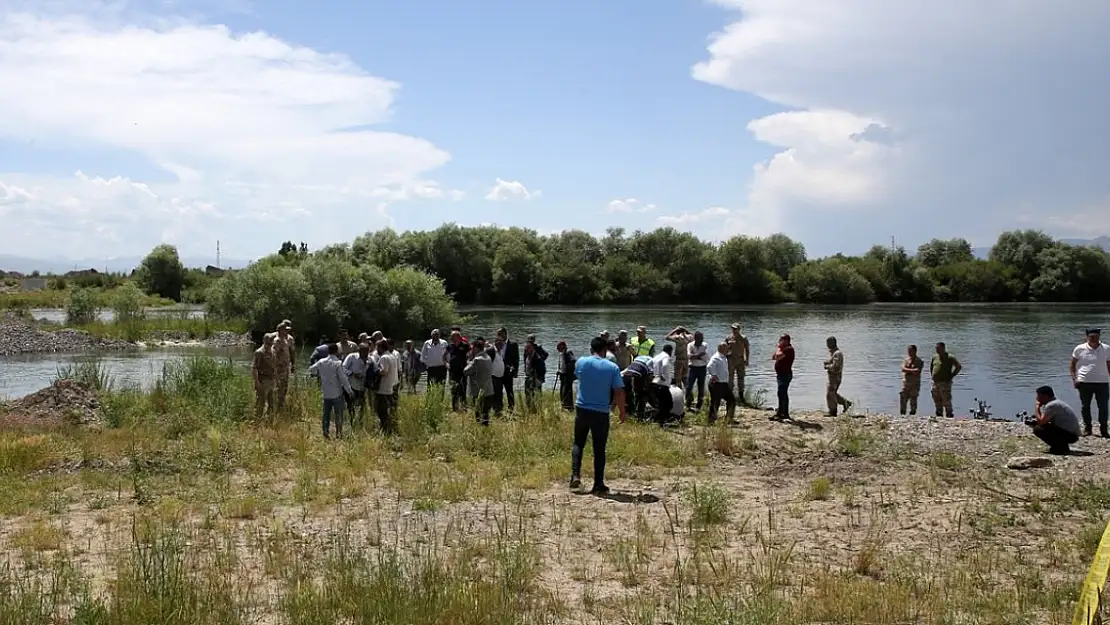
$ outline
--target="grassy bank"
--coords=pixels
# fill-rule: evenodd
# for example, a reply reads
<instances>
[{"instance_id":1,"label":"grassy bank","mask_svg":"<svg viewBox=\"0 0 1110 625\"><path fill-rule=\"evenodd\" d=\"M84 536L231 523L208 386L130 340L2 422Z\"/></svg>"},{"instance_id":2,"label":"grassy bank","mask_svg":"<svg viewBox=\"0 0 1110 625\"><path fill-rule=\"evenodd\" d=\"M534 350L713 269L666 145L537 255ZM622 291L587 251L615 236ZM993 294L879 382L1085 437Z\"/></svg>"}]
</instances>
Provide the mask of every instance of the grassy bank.
<instances>
[{"instance_id":1,"label":"grassy bank","mask_svg":"<svg viewBox=\"0 0 1110 625\"><path fill-rule=\"evenodd\" d=\"M250 383L245 372L228 362L200 359L168 369L151 393L116 388L94 365L70 373L101 385L104 429L97 431L57 424L0 428L0 587L0 623L152 623L613 623L700 625L735 623L1069 623L1070 611L1110 507L1105 451L1089 458L1067 458L1046 472L1013 473L1000 468L999 458L1040 448L1006 424L971 424L982 434L955 451L924 435L906 436L898 422L806 418L806 428L768 422L763 413L745 412L738 427L692 425L674 432L643 424L613 424L609 453L610 499L575 494L566 490L572 420L547 396L541 411L481 428L467 415L451 414L436 395L401 398L398 437L385 441L366 425L342 441L324 441L318 430L319 393L307 379L294 385L288 414L252 423Z\"/></svg>"},{"instance_id":2,"label":"grassy bank","mask_svg":"<svg viewBox=\"0 0 1110 625\"><path fill-rule=\"evenodd\" d=\"M69 302L72 286L62 289L51 289L23 292L8 292L0 291L0 310L23 310L37 308L65 308ZM98 308L111 308L116 297L120 287L113 288L92 288ZM154 296L143 295L142 306L147 307L158 307L174 305L174 301Z\"/></svg>"},{"instance_id":3,"label":"grassy bank","mask_svg":"<svg viewBox=\"0 0 1110 625\"><path fill-rule=\"evenodd\" d=\"M89 324L68 325L67 327L87 332L98 337L138 341L170 335L183 337L192 340L202 340L210 338L220 332L230 332L243 335L247 330L247 325L244 321L185 318L177 318L158 315L135 321L118 323L114 322L97 322Z\"/></svg>"}]
</instances>

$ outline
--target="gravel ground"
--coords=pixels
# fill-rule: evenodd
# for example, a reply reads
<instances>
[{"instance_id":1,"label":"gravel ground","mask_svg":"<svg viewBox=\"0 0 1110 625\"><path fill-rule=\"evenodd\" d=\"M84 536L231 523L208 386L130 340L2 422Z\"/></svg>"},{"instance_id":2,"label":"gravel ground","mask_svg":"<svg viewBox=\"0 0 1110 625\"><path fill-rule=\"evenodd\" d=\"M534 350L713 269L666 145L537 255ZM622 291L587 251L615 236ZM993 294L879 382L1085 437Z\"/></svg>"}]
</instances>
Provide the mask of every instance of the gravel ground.
<instances>
[{"instance_id":1,"label":"gravel ground","mask_svg":"<svg viewBox=\"0 0 1110 625\"><path fill-rule=\"evenodd\" d=\"M0 322L0 357L23 354L46 353L75 353L95 351L118 351L136 348L135 344L123 340L99 338L82 331L63 329L55 331L44 331L20 321L3 318Z\"/></svg>"}]
</instances>

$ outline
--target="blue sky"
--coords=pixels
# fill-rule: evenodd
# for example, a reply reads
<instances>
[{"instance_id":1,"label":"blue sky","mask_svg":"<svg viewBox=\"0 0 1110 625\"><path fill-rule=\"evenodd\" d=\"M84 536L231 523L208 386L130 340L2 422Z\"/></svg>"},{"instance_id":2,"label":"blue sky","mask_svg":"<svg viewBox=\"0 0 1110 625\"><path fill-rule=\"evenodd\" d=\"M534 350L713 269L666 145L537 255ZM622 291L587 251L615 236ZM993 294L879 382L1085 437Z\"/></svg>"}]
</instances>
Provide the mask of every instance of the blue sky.
<instances>
[{"instance_id":1,"label":"blue sky","mask_svg":"<svg viewBox=\"0 0 1110 625\"><path fill-rule=\"evenodd\" d=\"M257 257L291 238L319 246L382 227L429 230L446 221L524 226L540 230L676 227L710 239L784 232L804 242L812 255L861 252L892 237L911 248L934 236L962 236L988 245L1003 228L1038 227L1063 237L1107 235L1110 195L1107 107L1110 87L1092 77L1110 75L1110 55L1099 54L1110 31L1110 5L1094 0L1067 0L998 12L996 3L846 0L740 0L644 2L373 1L95 2L0 0L0 82L23 87L0 106L0 252L85 258L142 253L162 241L177 244L185 254L206 253L219 237L227 257Z\"/></svg>"}]
</instances>

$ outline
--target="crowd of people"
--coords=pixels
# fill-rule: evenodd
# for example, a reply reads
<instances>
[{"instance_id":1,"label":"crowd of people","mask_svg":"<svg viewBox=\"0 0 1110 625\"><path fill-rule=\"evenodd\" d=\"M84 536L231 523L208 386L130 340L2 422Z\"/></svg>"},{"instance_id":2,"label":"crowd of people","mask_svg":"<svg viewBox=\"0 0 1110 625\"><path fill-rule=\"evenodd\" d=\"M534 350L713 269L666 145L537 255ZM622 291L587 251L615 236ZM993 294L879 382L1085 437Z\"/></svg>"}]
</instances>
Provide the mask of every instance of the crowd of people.
<instances>
[{"instance_id":1,"label":"crowd of people","mask_svg":"<svg viewBox=\"0 0 1110 625\"><path fill-rule=\"evenodd\" d=\"M746 404L745 379L751 356L750 341L735 322L726 337L711 346L703 333L680 326L669 332L660 347L642 325L632 334L602 332L591 341L590 354L578 358L563 340L555 345L555 390L564 409L576 412L571 482L577 487L583 445L593 435L596 492L604 491L604 456L610 414L615 407L623 421L629 413L642 420L665 424L681 421L687 411L701 412L708 391L707 420L714 424L723 405L729 422L735 421L736 406ZM550 353L530 334L521 349L502 326L492 340L467 338L460 327L452 327L446 339L437 328L418 349L410 339L400 349L381 332L359 334L357 343L342 329L334 342L325 340L313 351L307 371L319 381L323 397L322 434L341 438L345 415L353 424L361 421L369 404L384 434L394 433L397 398L404 390L414 394L422 376L431 390L450 393L453 411L473 410L478 423L489 426L491 416L517 410L516 381L523 377L524 411L533 411L546 380ZM1092 402L1097 406L1101 435L1109 439L1110 349L1102 342L1100 329L1089 329L1086 341L1074 348L1069 369L1081 401L1081 418L1047 386L1037 389L1034 415L1027 422L1053 453L1067 453L1080 436L1092 434ZM265 337L252 362L257 415L284 407L296 355L291 322L286 320ZM953 417L952 384L964 367L941 341L930 359L931 394L936 417ZM771 420L790 420L790 387L796 355L790 334L781 335L771 359L777 382L777 405ZM850 410L853 402L839 394L846 360L835 336L826 339L827 409L830 417ZM900 414L916 415L925 365L915 345L910 345L901 364Z\"/></svg>"}]
</instances>

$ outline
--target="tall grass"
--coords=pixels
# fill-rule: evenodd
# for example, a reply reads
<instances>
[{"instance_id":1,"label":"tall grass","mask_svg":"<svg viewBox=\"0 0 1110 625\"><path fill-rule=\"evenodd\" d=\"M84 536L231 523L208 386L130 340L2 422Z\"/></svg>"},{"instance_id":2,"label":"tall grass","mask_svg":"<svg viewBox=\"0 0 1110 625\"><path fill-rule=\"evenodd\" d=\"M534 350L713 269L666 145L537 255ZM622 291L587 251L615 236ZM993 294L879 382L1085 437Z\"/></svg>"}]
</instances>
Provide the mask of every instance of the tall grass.
<instances>
[{"instance_id":1,"label":"tall grass","mask_svg":"<svg viewBox=\"0 0 1110 625\"><path fill-rule=\"evenodd\" d=\"M124 322L110 322L96 321L70 326L75 329L84 331L98 337L136 341L163 334L181 335L193 340L200 340L210 338L219 332L245 333L247 329L245 322L238 320L222 320L203 318L188 318L186 313L165 315L159 314Z\"/></svg>"},{"instance_id":2,"label":"tall grass","mask_svg":"<svg viewBox=\"0 0 1110 625\"><path fill-rule=\"evenodd\" d=\"M55 376L55 380L69 380L86 385L96 391L110 391L115 387L114 378L104 364L98 360L80 360L76 362L58 367Z\"/></svg>"}]
</instances>

